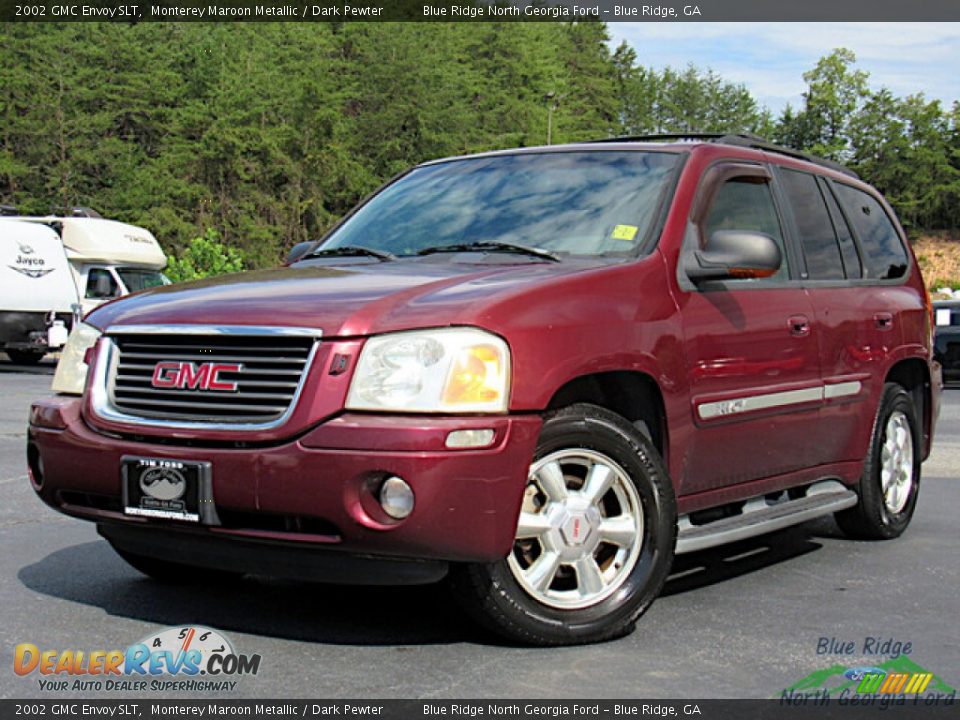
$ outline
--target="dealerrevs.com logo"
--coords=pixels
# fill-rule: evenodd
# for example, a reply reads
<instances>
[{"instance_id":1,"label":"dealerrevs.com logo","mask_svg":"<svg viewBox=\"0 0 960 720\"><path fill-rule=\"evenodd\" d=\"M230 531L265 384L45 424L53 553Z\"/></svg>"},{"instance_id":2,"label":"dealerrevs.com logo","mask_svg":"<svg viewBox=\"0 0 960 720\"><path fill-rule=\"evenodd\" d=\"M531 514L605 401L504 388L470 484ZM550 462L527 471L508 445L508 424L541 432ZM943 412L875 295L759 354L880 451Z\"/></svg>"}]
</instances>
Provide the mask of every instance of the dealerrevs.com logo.
<instances>
[{"instance_id":1,"label":"dealerrevs.com logo","mask_svg":"<svg viewBox=\"0 0 960 720\"><path fill-rule=\"evenodd\" d=\"M123 650L43 650L31 643L17 644L14 655L14 673L24 677L36 676L40 690L53 692L72 691L138 692L143 691L234 691L239 677L257 675L262 656L237 653L229 639L217 630L201 626L173 626L153 633Z\"/></svg>"}]
</instances>

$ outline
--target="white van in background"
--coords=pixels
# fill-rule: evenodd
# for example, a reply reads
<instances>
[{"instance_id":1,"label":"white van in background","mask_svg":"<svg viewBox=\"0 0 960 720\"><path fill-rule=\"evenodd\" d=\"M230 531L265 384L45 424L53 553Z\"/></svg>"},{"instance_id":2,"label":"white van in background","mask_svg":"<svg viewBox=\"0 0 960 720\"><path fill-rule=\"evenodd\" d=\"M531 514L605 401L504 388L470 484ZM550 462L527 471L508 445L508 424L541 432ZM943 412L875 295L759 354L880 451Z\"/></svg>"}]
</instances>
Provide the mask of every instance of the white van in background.
<instances>
[{"instance_id":1,"label":"white van in background","mask_svg":"<svg viewBox=\"0 0 960 720\"><path fill-rule=\"evenodd\" d=\"M153 235L143 228L102 218L92 212L77 209L72 216L18 216L0 217L0 258L3 262L0 289L0 347L16 363L36 363L48 352L62 346L75 315L82 316L107 300L171 282L161 273L167 258ZM17 254L21 242L35 250L33 255ZM32 266L30 257L37 257L43 247L43 266Z\"/></svg>"},{"instance_id":2,"label":"white van in background","mask_svg":"<svg viewBox=\"0 0 960 720\"><path fill-rule=\"evenodd\" d=\"M78 293L60 236L54 229L47 225L0 217L0 346L15 363L35 364L49 351L60 347L65 343L79 305Z\"/></svg>"}]
</instances>

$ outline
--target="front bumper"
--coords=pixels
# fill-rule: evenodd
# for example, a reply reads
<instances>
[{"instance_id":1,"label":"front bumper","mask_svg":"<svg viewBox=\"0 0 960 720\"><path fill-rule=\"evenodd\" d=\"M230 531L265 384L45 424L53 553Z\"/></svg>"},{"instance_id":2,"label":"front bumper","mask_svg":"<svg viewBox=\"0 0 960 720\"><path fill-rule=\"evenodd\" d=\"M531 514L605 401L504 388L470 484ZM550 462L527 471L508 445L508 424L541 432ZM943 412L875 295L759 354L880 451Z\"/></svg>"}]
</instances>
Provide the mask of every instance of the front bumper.
<instances>
[{"instance_id":1,"label":"front bumper","mask_svg":"<svg viewBox=\"0 0 960 720\"><path fill-rule=\"evenodd\" d=\"M170 537L171 543L161 554L171 560L214 567L218 551L225 567L241 570L245 548L258 548L249 552L251 573L270 567L261 550L271 550L277 559L294 557L291 548L379 558L487 562L504 557L512 545L527 474L542 422L537 415L482 417L424 417L345 414L317 426L295 440L263 447L238 447L238 443L207 446L100 434L87 425L81 414L81 399L57 396L38 401L32 406L28 439L28 456L34 488L46 503L66 514L95 521L116 546L137 544L137 538ZM211 462L213 498L221 525L194 525L124 515L121 497L121 456ZM399 475L411 485L417 502L411 515L402 521L392 520L381 511L373 493L384 475ZM448 450L444 443L450 430L491 428L496 432L493 444L485 449ZM218 548L210 556L203 548Z\"/></svg>"}]
</instances>

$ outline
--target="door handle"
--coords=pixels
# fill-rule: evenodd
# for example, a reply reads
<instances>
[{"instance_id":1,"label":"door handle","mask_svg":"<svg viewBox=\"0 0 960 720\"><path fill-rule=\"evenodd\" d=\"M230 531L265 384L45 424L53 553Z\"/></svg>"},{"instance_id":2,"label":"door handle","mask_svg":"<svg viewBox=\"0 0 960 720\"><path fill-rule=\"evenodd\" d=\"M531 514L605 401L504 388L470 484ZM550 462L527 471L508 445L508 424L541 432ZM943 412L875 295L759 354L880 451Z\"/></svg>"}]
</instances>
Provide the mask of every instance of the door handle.
<instances>
[{"instance_id":1,"label":"door handle","mask_svg":"<svg viewBox=\"0 0 960 720\"><path fill-rule=\"evenodd\" d=\"M805 315L796 315L790 317L787 322L790 333L796 337L804 337L810 335L810 321Z\"/></svg>"},{"instance_id":2,"label":"door handle","mask_svg":"<svg viewBox=\"0 0 960 720\"><path fill-rule=\"evenodd\" d=\"M874 315L875 328L882 330L891 330L893 327L893 317L891 313L881 312Z\"/></svg>"}]
</instances>

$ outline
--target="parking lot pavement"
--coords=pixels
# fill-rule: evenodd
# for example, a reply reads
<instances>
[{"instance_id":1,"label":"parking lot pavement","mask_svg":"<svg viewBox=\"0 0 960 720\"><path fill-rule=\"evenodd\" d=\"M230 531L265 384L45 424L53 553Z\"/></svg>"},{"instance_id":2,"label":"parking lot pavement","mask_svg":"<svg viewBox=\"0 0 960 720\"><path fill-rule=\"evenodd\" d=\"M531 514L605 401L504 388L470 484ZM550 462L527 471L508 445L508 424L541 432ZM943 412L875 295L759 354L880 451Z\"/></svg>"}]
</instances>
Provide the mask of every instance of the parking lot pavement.
<instances>
[{"instance_id":1,"label":"parking lot pavement","mask_svg":"<svg viewBox=\"0 0 960 720\"><path fill-rule=\"evenodd\" d=\"M42 505L27 485L23 459L24 428L30 399L47 392L51 368L22 373L0 362L0 548L0 697L65 697L39 689L36 675L24 679L12 673L14 645L29 642L43 649L119 650L166 625L193 623L222 629L240 652L262 655L259 675L242 679L231 697L419 698L773 697L806 675L837 663L847 666L876 664L879 659L859 652L868 637L912 643L910 659L957 688L960 683L960 631L956 622L960 581L960 539L956 514L960 499L960 390L947 391L935 453L925 467L922 493L912 527L901 540L879 544L841 540L832 520L822 520L770 536L678 559L674 578L632 635L611 643L576 648L538 649L507 647L474 628L459 613L442 587L369 589L297 584L251 578L234 585L208 588L159 586L141 577L115 556L91 524L63 517ZM817 654L821 637L855 642L858 650L853 658ZM218 697L209 693L183 697Z\"/></svg>"}]
</instances>

